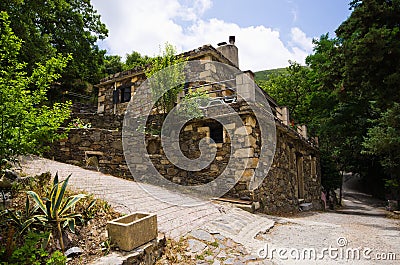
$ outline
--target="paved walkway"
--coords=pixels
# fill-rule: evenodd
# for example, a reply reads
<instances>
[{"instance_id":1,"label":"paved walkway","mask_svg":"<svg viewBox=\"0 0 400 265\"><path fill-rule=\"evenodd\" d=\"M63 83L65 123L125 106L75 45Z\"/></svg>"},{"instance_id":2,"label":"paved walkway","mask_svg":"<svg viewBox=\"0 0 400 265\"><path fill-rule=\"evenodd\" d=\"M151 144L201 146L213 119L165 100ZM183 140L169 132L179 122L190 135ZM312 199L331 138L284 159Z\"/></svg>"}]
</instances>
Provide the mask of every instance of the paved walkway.
<instances>
[{"instance_id":1,"label":"paved walkway","mask_svg":"<svg viewBox=\"0 0 400 265\"><path fill-rule=\"evenodd\" d=\"M184 201L197 201L201 205L188 207L171 205L153 197L139 186L136 182L119 178L94 171L88 170L75 166L46 159L34 157L26 157L21 160L21 165L24 171L29 174L38 174L48 171L54 176L57 171L61 180L72 174L69 183L72 187L92 193L97 197L106 200L118 211L126 214L137 211L149 212L157 214L158 224L159 231L165 233L167 237L177 240L183 236L191 236L190 232L200 229L214 235L219 234L224 237L232 239L243 246L249 254L255 255L257 250L261 245L253 238L260 232L267 231L274 225L274 221L266 217L254 215L225 203L205 202L195 198L192 198L154 186L146 185L146 189L151 189L158 193L160 198L171 197L178 203ZM256 262L262 264L272 264L266 261L263 263Z\"/></svg>"},{"instance_id":2,"label":"paved walkway","mask_svg":"<svg viewBox=\"0 0 400 265\"><path fill-rule=\"evenodd\" d=\"M27 158L21 163L26 173L37 174L48 170L54 175L58 170L63 178L71 174L70 184L79 189L85 190L108 201L117 210L124 213L139 211L153 212L157 213L160 231L165 233L170 238L177 239L184 237L189 240L189 247L188 252L194 259L195 264L316 264L376 264L378 260L362 258L335 258L327 255L323 250L332 247L344 251L369 248L373 250L371 255L394 254L397 260L386 260L385 264L397 264L400 257L400 221L385 218L386 212L366 195L345 188L345 208L332 212L307 212L291 218L274 217L261 214L251 214L243 210L232 207L228 204L216 203L207 203L192 207L174 206L155 199L142 189L137 183L70 165L44 159L32 158ZM324 254L321 259L315 255L313 259L306 258L300 259L289 258L281 259L272 251L277 249L306 251L313 250L318 254ZM146 186L147 189L153 189L161 196L174 198L176 202L196 199L171 192L158 187ZM257 259L258 250L268 245L267 259ZM344 245L338 245L343 241Z\"/></svg>"}]
</instances>

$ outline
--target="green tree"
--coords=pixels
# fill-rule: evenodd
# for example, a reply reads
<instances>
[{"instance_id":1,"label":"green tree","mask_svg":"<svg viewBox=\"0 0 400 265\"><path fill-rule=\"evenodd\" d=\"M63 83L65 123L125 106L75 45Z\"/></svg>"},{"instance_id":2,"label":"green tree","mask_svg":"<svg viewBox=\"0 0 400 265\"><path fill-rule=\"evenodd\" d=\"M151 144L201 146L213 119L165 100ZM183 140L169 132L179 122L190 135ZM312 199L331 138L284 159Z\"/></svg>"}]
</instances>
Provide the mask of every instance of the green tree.
<instances>
[{"instance_id":1,"label":"green tree","mask_svg":"<svg viewBox=\"0 0 400 265\"><path fill-rule=\"evenodd\" d=\"M342 88L338 96L341 104L344 108L347 117L351 117L343 122L343 129L339 131L346 134L345 144L342 148L348 159L349 164L364 176L367 183L374 189L372 192L382 194L382 187L384 175L382 164L379 157L361 154L363 143L371 125L369 121L377 118L374 111L374 107L378 107L384 113L396 102L400 102L400 95L397 90L400 79L400 0L370 0L368 1L353 1L349 4L353 11L350 17L340 25L336 32L339 42L338 53L342 61L342 71L343 75Z\"/></svg>"},{"instance_id":2,"label":"green tree","mask_svg":"<svg viewBox=\"0 0 400 265\"><path fill-rule=\"evenodd\" d=\"M20 63L17 59L21 48L22 41L16 37L11 29L7 13L0 11L0 163L0 171L5 161L14 158L18 155L29 153L39 153L46 148L46 143L53 141L60 136L55 132L59 126L69 115L69 105L56 103L51 107L42 104L46 101L46 93L51 83L60 76L58 72L66 66L67 62L70 58L60 56L50 59L43 64L38 63L29 76L25 71L25 64ZM31 91L28 89L33 86L37 89Z\"/></svg>"},{"instance_id":3,"label":"green tree","mask_svg":"<svg viewBox=\"0 0 400 265\"><path fill-rule=\"evenodd\" d=\"M259 85L265 90L277 101L278 105L288 107L291 117L298 122L303 123L308 121L309 101L309 97L311 90L308 75L310 71L309 68L302 66L296 62L289 61L290 65L286 69L286 71L282 71L277 74L273 74L268 77L269 79L263 82L259 82Z\"/></svg>"},{"instance_id":4,"label":"green tree","mask_svg":"<svg viewBox=\"0 0 400 265\"><path fill-rule=\"evenodd\" d=\"M343 86L342 101L350 101L356 99L365 104L372 100L377 101L378 107L382 106L385 108L392 105L393 101L400 102L400 95L398 92L398 85L400 81L400 0L369 0L367 1L353 0L350 4L353 11L350 17L340 25L336 32L341 45L338 49L343 63Z\"/></svg>"},{"instance_id":5,"label":"green tree","mask_svg":"<svg viewBox=\"0 0 400 265\"><path fill-rule=\"evenodd\" d=\"M309 134L319 136L319 143L321 152L322 174L322 184L327 191L333 190L341 186L341 177L339 173L340 163L339 156L335 148L336 144L340 144L332 123L333 119L332 114L337 102L332 84L327 83L328 78L321 76L321 74L326 74L319 62L326 63L323 57L330 58L326 54L333 45L324 35L321 42L315 41L317 53L311 57L307 58L310 65L306 67L294 62L290 62L290 66L284 71L269 75L266 81L259 83L261 87L269 93L277 102L281 106L287 106L292 120L298 123L307 124Z\"/></svg>"},{"instance_id":6,"label":"green tree","mask_svg":"<svg viewBox=\"0 0 400 265\"><path fill-rule=\"evenodd\" d=\"M319 83L323 91L332 98L332 104L320 129L322 133L321 138L325 139L328 148L341 169L361 173L373 193L382 195L384 174L382 160L375 154L362 152L363 146L371 126L376 126L370 121L379 118L374 110L375 106L385 113L396 102L400 102L400 95L397 90L400 79L400 0L373 0L363 1L359 0L350 2L350 7L353 11L350 17L340 25L336 32L337 38L329 39L327 35L322 36L316 43L315 53L307 58L307 62L316 74L316 83Z\"/></svg>"},{"instance_id":7,"label":"green tree","mask_svg":"<svg viewBox=\"0 0 400 265\"><path fill-rule=\"evenodd\" d=\"M153 59L151 57L144 55L146 56L142 56L139 52L134 51L130 54L128 54L126 55L125 68L126 70L138 67L145 67L150 64L151 64Z\"/></svg>"},{"instance_id":8,"label":"green tree","mask_svg":"<svg viewBox=\"0 0 400 265\"><path fill-rule=\"evenodd\" d=\"M9 14L11 22L11 26L16 36L25 43L22 47L18 56L19 61L26 63L26 70L28 74L32 74L35 68L35 64L39 62L43 64L49 59L59 54L66 56L70 54L74 57L68 64L63 72L61 80L62 89L75 90L82 92L88 87L87 83L96 84L103 73L101 72L105 51L99 49L96 43L98 39L104 39L107 35L107 30L105 25L100 21L100 17L93 8L90 0L50 0L45 2L34 0L2 0L0 3L0 10L5 11Z\"/></svg>"},{"instance_id":9,"label":"green tree","mask_svg":"<svg viewBox=\"0 0 400 265\"><path fill-rule=\"evenodd\" d=\"M185 58L177 57L175 48L170 44L166 43L165 48L160 55L154 58L150 67L146 72L146 77L151 79L150 80L151 89L153 98L156 99L155 106L159 114L166 114L173 109L177 101L177 97L184 87L182 83L185 79L184 73L183 73ZM182 85L175 86L174 84L182 84Z\"/></svg>"},{"instance_id":10,"label":"green tree","mask_svg":"<svg viewBox=\"0 0 400 265\"><path fill-rule=\"evenodd\" d=\"M400 200L400 126L400 103L394 103L393 107L389 108L386 112L382 113L378 119L372 121L374 127L370 127L363 143L364 148L363 153L369 155L377 156L381 164L389 175L389 177L386 182L386 185L395 189L399 200Z\"/></svg>"},{"instance_id":11,"label":"green tree","mask_svg":"<svg viewBox=\"0 0 400 265\"><path fill-rule=\"evenodd\" d=\"M122 62L121 57L122 56L117 55L105 55L104 64L104 71L105 75L111 75L116 73L121 72L125 69L125 64Z\"/></svg>"}]
</instances>

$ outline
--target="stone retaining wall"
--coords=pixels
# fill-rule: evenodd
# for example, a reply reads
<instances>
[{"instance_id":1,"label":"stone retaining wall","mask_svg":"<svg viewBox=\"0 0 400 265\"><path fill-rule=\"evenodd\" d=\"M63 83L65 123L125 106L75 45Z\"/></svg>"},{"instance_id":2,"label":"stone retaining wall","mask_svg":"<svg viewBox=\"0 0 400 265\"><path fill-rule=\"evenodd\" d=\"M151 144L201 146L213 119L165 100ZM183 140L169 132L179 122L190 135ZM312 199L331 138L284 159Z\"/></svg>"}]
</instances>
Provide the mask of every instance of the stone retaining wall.
<instances>
[{"instance_id":1,"label":"stone retaining wall","mask_svg":"<svg viewBox=\"0 0 400 265\"><path fill-rule=\"evenodd\" d=\"M122 136L121 130L111 130L95 128L83 128L81 129L69 129L68 136L67 138L61 140L53 146L46 156L55 160L83 167L100 171L104 173L108 173L116 176L129 177L129 170L125 162L121 140Z\"/></svg>"},{"instance_id":2,"label":"stone retaining wall","mask_svg":"<svg viewBox=\"0 0 400 265\"><path fill-rule=\"evenodd\" d=\"M122 130L123 121L124 119L124 115L112 114L108 114L86 113L77 113L79 114L74 113L71 118L65 125L69 124L70 121L76 118L79 118L82 122L84 124L90 124L92 129L93 128L98 128L110 130Z\"/></svg>"}]
</instances>

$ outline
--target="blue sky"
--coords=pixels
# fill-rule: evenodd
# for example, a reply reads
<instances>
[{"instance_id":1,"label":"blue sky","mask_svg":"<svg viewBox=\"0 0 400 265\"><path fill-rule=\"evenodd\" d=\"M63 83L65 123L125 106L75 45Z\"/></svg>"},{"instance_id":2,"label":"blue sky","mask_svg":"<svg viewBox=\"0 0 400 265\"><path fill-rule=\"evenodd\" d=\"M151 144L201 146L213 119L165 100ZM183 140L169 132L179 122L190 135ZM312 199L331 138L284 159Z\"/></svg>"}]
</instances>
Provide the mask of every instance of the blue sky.
<instances>
[{"instance_id":1,"label":"blue sky","mask_svg":"<svg viewBox=\"0 0 400 265\"><path fill-rule=\"evenodd\" d=\"M239 49L239 63L242 70L251 70L255 71L288 66L288 60L293 60L303 64L306 56L312 52L312 40L328 32L334 37L334 31L350 14L348 6L349 0L180 0L93 0L92 3L101 15L103 21L109 29L109 37L100 43L101 47L107 49L108 53L124 56L134 50L150 56L158 54L161 46L167 42L174 44L179 52L194 49L205 44L210 44L214 46L221 41L228 41L228 35L236 35L236 44Z\"/></svg>"}]
</instances>

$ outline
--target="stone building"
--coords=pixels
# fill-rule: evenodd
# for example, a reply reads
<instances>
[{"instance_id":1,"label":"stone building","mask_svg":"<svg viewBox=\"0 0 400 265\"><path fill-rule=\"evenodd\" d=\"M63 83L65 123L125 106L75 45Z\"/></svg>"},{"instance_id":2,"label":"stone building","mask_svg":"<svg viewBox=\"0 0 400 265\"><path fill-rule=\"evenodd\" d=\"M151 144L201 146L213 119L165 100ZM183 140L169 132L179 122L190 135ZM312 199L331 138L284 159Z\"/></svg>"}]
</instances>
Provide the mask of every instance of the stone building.
<instances>
[{"instance_id":1,"label":"stone building","mask_svg":"<svg viewBox=\"0 0 400 265\"><path fill-rule=\"evenodd\" d=\"M181 185L200 185L215 180L223 171L228 172L237 183L223 197L233 201L250 205L257 210L268 213L297 211L301 203L311 203L315 209L321 208L320 197L321 193L319 151L315 139L308 137L305 125L291 126L287 108L279 106L265 91L262 95L269 103L273 117L276 144L270 169L256 188L252 188L257 170L261 163L262 143L265 139L261 133L261 127L251 108L251 97L254 101L254 86L250 86L243 80L254 79L254 74L250 71L243 72L239 70L238 50L236 46L234 37L230 37L229 43L220 43L217 48L207 45L182 54L187 60L199 62L197 70L202 77L215 75L219 71L209 62L217 62L225 64L237 70L233 76L223 78L227 83L203 83L201 87L207 87L206 92L218 104L207 107L210 112L218 112L219 104L226 104L236 111L243 124L228 123L225 127L211 118L194 119L187 122L179 134L179 145L183 154L191 160L200 156L199 143L206 136L214 141L208 145L216 151L215 159L205 168L197 171L183 170L168 159L162 147L160 135L146 134L146 151L155 169L165 178L174 183ZM99 91L97 113L74 114L85 123L90 123L92 128L78 128L70 130L67 138L57 144L50 154L55 159L82 166L93 167L101 171L126 178L132 178L125 158L121 140L122 136L123 120L130 100L143 96L137 91L146 79L144 69L137 68L105 77L98 86ZM238 161L247 161L245 168L239 174L232 168L228 167L230 158L232 159L230 134L241 139L246 134L247 143L241 143L243 148L234 151L233 157ZM148 174L147 167L140 157L136 165L129 164L139 174ZM185 90L195 86L195 83L185 84ZM158 123L155 114L152 122Z\"/></svg>"}]
</instances>

